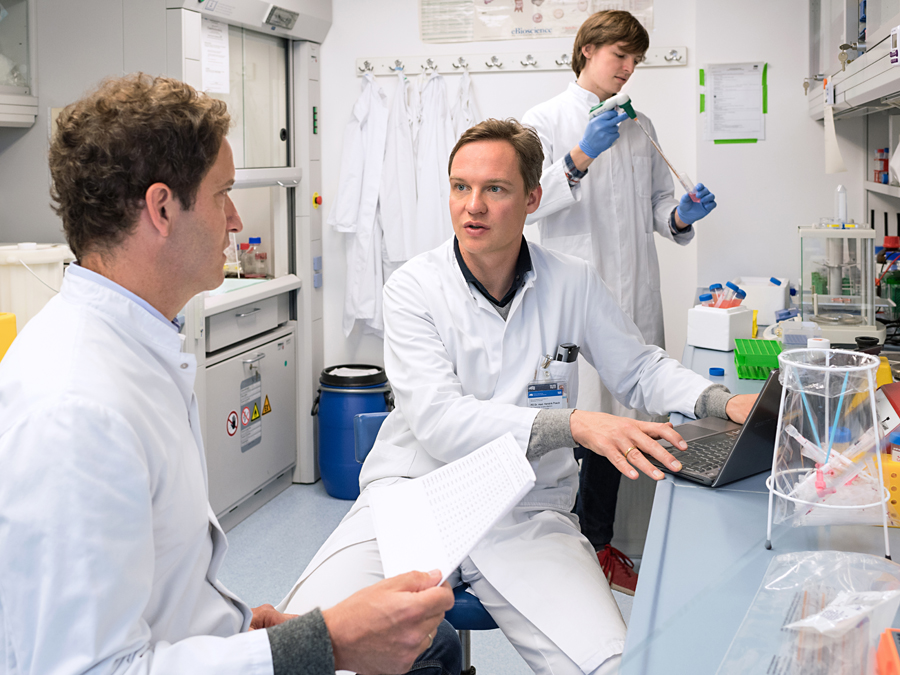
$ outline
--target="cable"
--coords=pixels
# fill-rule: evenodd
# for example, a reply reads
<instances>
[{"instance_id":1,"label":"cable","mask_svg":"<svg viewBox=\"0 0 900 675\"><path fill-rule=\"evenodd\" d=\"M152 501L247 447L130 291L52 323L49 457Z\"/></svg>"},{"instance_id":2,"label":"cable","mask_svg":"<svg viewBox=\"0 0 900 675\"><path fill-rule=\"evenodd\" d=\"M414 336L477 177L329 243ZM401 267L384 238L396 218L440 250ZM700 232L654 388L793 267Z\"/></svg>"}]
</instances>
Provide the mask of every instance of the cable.
<instances>
[{"instance_id":1,"label":"cable","mask_svg":"<svg viewBox=\"0 0 900 675\"><path fill-rule=\"evenodd\" d=\"M26 268L38 281L50 290L56 293L60 291L52 287L48 284L35 273L25 262L20 260L20 264Z\"/></svg>"}]
</instances>

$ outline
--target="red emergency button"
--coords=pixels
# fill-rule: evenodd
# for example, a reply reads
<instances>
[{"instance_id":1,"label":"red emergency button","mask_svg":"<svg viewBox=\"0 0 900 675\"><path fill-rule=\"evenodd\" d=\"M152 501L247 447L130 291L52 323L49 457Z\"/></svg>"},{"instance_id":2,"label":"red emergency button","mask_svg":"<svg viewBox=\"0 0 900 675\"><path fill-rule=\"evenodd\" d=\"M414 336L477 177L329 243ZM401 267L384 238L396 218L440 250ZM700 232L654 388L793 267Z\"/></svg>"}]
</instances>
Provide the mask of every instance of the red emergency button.
<instances>
[{"instance_id":1,"label":"red emergency button","mask_svg":"<svg viewBox=\"0 0 900 675\"><path fill-rule=\"evenodd\" d=\"M313 197L312 199L314 208L317 209L322 203L322 196L320 195L316 192L314 192Z\"/></svg>"}]
</instances>

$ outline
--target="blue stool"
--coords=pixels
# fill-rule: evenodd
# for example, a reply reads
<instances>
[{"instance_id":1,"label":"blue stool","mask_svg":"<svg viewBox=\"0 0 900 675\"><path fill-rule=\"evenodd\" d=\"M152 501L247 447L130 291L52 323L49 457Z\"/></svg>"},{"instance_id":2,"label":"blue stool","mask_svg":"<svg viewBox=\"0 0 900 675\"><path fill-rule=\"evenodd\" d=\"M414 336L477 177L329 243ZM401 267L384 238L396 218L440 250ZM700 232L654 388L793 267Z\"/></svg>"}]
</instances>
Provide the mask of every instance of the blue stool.
<instances>
[{"instance_id":1,"label":"blue stool","mask_svg":"<svg viewBox=\"0 0 900 675\"><path fill-rule=\"evenodd\" d=\"M446 613L445 618L458 632L463 649L463 675L474 675L475 671L471 664L471 630L490 630L499 627L475 595L466 592L468 585L464 584L454 589L455 601L454 607ZM382 423L389 413L383 412L362 413L355 416L353 422L356 458L361 464L372 448Z\"/></svg>"}]
</instances>

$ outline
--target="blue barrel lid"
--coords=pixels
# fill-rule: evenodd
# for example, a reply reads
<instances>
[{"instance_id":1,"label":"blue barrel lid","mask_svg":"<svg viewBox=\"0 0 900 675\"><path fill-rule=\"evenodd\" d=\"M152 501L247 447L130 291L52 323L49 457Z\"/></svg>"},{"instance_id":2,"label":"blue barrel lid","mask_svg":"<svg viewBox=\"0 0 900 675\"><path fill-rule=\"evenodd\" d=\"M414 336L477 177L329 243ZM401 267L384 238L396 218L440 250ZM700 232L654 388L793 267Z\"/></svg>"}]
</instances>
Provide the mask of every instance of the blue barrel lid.
<instances>
[{"instance_id":1,"label":"blue barrel lid","mask_svg":"<svg viewBox=\"0 0 900 675\"><path fill-rule=\"evenodd\" d=\"M726 282L726 286L733 291L737 292L740 288L735 284L734 283L729 281L730 282Z\"/></svg>"},{"instance_id":2,"label":"blue barrel lid","mask_svg":"<svg viewBox=\"0 0 900 675\"><path fill-rule=\"evenodd\" d=\"M779 286L783 283L780 280L774 277L770 277L769 281L773 284L777 286Z\"/></svg>"},{"instance_id":3,"label":"blue barrel lid","mask_svg":"<svg viewBox=\"0 0 900 675\"><path fill-rule=\"evenodd\" d=\"M717 290L721 290L723 288L721 284L717 283L715 283L709 286L710 293Z\"/></svg>"},{"instance_id":4,"label":"blue barrel lid","mask_svg":"<svg viewBox=\"0 0 900 675\"><path fill-rule=\"evenodd\" d=\"M736 291L736 296L741 299L747 298L746 297L746 293L743 289L738 289L737 293Z\"/></svg>"},{"instance_id":5,"label":"blue barrel lid","mask_svg":"<svg viewBox=\"0 0 900 675\"><path fill-rule=\"evenodd\" d=\"M893 444L900 445L900 428L894 430L890 433L888 438L890 443Z\"/></svg>"},{"instance_id":6,"label":"blue barrel lid","mask_svg":"<svg viewBox=\"0 0 900 675\"><path fill-rule=\"evenodd\" d=\"M252 245L257 245L261 244L261 237L250 237L248 241Z\"/></svg>"},{"instance_id":7,"label":"blue barrel lid","mask_svg":"<svg viewBox=\"0 0 900 675\"><path fill-rule=\"evenodd\" d=\"M320 377L320 383L327 386L338 387L362 387L383 384L388 381L384 368L376 365L358 364L343 364L324 368Z\"/></svg>"},{"instance_id":8,"label":"blue barrel lid","mask_svg":"<svg viewBox=\"0 0 900 675\"><path fill-rule=\"evenodd\" d=\"M698 299L702 302L706 301L710 301L714 298L713 297L710 293L705 293L707 294L701 294Z\"/></svg>"},{"instance_id":9,"label":"blue barrel lid","mask_svg":"<svg viewBox=\"0 0 900 675\"><path fill-rule=\"evenodd\" d=\"M718 367L710 367L709 370L709 375L716 377L722 377L725 373L724 368Z\"/></svg>"}]
</instances>

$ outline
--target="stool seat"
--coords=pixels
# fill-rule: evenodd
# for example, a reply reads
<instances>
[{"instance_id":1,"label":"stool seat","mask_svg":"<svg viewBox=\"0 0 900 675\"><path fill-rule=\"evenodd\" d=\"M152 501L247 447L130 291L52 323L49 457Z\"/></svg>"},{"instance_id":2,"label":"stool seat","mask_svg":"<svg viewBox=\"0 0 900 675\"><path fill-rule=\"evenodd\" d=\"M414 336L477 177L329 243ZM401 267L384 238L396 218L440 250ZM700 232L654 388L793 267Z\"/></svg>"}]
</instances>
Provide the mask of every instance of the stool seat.
<instances>
[{"instance_id":1,"label":"stool seat","mask_svg":"<svg viewBox=\"0 0 900 675\"><path fill-rule=\"evenodd\" d=\"M465 584L454 588L455 603L453 608L445 613L445 619L457 630L491 630L499 627L476 596L466 591L469 586Z\"/></svg>"}]
</instances>

